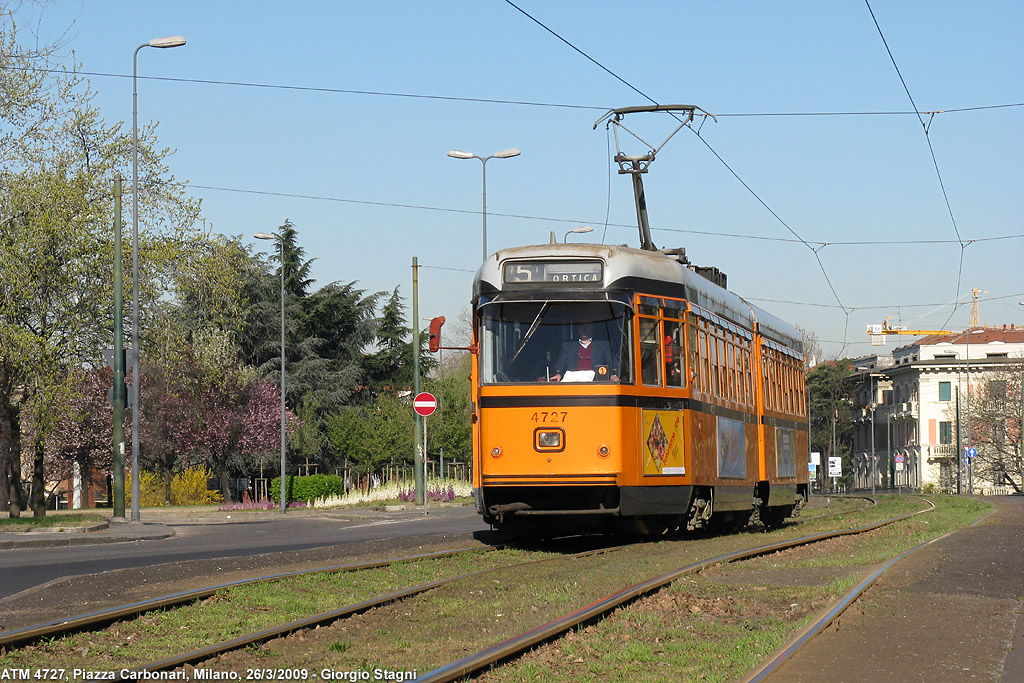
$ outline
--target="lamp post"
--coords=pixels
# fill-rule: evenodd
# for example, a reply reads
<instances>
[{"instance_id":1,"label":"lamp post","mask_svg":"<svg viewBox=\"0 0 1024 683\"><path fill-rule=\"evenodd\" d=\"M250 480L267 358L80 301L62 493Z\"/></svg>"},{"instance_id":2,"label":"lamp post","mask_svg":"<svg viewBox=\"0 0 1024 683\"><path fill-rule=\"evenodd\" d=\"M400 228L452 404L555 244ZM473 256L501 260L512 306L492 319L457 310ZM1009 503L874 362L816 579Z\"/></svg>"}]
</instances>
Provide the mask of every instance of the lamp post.
<instances>
[{"instance_id":1,"label":"lamp post","mask_svg":"<svg viewBox=\"0 0 1024 683\"><path fill-rule=\"evenodd\" d=\"M575 228L566 232L563 238L563 242L567 242L568 235L574 233L578 234L589 233L595 229L593 227L588 225Z\"/></svg>"},{"instance_id":2,"label":"lamp post","mask_svg":"<svg viewBox=\"0 0 1024 683\"><path fill-rule=\"evenodd\" d=\"M132 127L133 179L132 273L133 287L132 316L132 347L134 351L132 362L133 391L132 396L132 488L131 521L136 522L140 521L139 507L140 489L139 464L140 436L140 394L141 386L139 364L139 283L138 260L138 157L137 124L137 59L139 51L145 47L170 48L186 45L185 37L180 36L169 36L152 40L137 47L133 54L133 74L132 78L133 98Z\"/></svg>"},{"instance_id":3,"label":"lamp post","mask_svg":"<svg viewBox=\"0 0 1024 683\"><path fill-rule=\"evenodd\" d=\"M871 450L871 486L872 494L875 493L876 465L875 460L875 412L876 404L875 381L876 373L870 373L869 381L871 394L870 398L871 416L870 436Z\"/></svg>"},{"instance_id":4,"label":"lamp post","mask_svg":"<svg viewBox=\"0 0 1024 683\"><path fill-rule=\"evenodd\" d=\"M970 335L983 330L966 330L964 334L966 341L966 350L962 359L959 349L952 352L958 358L956 367L957 377L956 411L956 447L957 480L957 494L963 493L964 455L965 448L962 448L961 433L961 412L960 408L961 376L960 368L963 364L966 369L967 401L967 425L966 430L968 443L966 447L970 447L971 437L970 412Z\"/></svg>"},{"instance_id":5,"label":"lamp post","mask_svg":"<svg viewBox=\"0 0 1024 683\"><path fill-rule=\"evenodd\" d=\"M280 319L281 323L281 355L280 378L281 410L280 451L280 507L281 514L285 514L287 505L286 494L286 443L285 370L286 357L285 334L285 287L284 248L283 239L280 239L281 301ZM263 240L274 240L276 236L266 233L256 233L253 237Z\"/></svg>"},{"instance_id":6,"label":"lamp post","mask_svg":"<svg viewBox=\"0 0 1024 683\"><path fill-rule=\"evenodd\" d=\"M483 216L482 231L483 259L485 261L488 255L487 246L487 224L486 201L486 162L491 159L496 158L509 158L519 156L521 151L514 148L510 148L485 157L480 156L469 152L458 150L451 150L446 154L450 157L460 159L477 159L481 160L483 169L482 184L483 192L482 194L483 202L482 218Z\"/></svg>"}]
</instances>

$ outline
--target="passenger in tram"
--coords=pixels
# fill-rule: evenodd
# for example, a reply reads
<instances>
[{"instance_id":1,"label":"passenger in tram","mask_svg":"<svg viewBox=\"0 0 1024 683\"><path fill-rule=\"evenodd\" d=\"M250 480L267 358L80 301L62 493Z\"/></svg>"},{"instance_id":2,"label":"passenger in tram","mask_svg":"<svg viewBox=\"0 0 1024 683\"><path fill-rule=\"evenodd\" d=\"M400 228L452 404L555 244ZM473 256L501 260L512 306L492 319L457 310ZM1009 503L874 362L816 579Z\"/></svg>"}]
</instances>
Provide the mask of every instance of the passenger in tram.
<instances>
[{"instance_id":1,"label":"passenger in tram","mask_svg":"<svg viewBox=\"0 0 1024 683\"><path fill-rule=\"evenodd\" d=\"M578 339L562 343L555 367L556 373L550 376L550 381L582 382L599 381L618 381L618 372L613 366L613 359L608 341L593 338L593 324L582 324L579 329Z\"/></svg>"}]
</instances>

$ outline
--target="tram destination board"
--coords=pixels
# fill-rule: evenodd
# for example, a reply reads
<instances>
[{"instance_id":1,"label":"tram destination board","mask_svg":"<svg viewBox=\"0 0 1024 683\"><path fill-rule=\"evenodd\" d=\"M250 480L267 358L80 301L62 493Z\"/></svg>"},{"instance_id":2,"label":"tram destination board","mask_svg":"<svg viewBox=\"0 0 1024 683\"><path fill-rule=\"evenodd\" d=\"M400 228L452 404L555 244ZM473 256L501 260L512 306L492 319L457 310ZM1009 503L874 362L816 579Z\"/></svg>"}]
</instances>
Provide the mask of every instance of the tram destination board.
<instances>
[{"instance_id":1,"label":"tram destination board","mask_svg":"<svg viewBox=\"0 0 1024 683\"><path fill-rule=\"evenodd\" d=\"M554 284L575 283L592 283L599 284L603 277L603 264L598 261L529 261L508 263L504 264L503 281L507 284L523 284L550 283Z\"/></svg>"}]
</instances>

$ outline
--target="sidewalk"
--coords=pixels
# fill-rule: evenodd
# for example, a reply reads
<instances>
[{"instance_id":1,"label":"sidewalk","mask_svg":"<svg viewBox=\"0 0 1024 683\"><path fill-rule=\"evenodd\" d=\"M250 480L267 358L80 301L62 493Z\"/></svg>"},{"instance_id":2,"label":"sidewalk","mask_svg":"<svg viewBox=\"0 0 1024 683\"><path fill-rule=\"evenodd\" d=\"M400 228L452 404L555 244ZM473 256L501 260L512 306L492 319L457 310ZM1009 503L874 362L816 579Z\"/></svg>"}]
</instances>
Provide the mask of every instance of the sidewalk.
<instances>
[{"instance_id":1,"label":"sidewalk","mask_svg":"<svg viewBox=\"0 0 1024 683\"><path fill-rule=\"evenodd\" d=\"M109 521L94 526L60 531L20 531L0 532L0 550L7 549L57 547L163 539L174 535L174 530L165 524L153 523L142 523Z\"/></svg>"},{"instance_id":2,"label":"sidewalk","mask_svg":"<svg viewBox=\"0 0 1024 683\"><path fill-rule=\"evenodd\" d=\"M999 509L981 524L964 529L916 552L893 566L830 626L766 679L770 683L816 683L820 681L860 683L919 681L931 683L970 681L1024 682L1024 496L984 497Z\"/></svg>"}]
</instances>

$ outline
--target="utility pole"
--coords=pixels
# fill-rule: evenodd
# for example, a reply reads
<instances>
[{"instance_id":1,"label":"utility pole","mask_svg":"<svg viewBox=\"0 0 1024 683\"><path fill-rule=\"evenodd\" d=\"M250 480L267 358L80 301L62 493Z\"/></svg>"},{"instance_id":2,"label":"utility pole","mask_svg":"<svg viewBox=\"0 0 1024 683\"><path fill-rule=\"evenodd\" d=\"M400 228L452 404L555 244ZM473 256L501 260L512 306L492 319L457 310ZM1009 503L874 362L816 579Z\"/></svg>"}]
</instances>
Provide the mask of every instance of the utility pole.
<instances>
[{"instance_id":1,"label":"utility pole","mask_svg":"<svg viewBox=\"0 0 1024 683\"><path fill-rule=\"evenodd\" d=\"M419 365L420 343L418 305L418 257L413 256L412 261L412 322L413 388L412 397L418 396L420 392L420 369ZM423 441L424 436L423 425L423 417L414 411L414 438L415 446L414 459L415 505L425 505L425 498L424 458Z\"/></svg>"},{"instance_id":2,"label":"utility pole","mask_svg":"<svg viewBox=\"0 0 1024 683\"><path fill-rule=\"evenodd\" d=\"M114 281L113 364L114 374L112 392L113 421L112 430L112 516L124 520L125 510L124 424L126 404L125 363L123 340L122 246L121 175L117 174L114 187L114 254L113 275Z\"/></svg>"}]
</instances>

